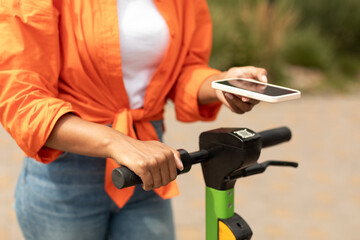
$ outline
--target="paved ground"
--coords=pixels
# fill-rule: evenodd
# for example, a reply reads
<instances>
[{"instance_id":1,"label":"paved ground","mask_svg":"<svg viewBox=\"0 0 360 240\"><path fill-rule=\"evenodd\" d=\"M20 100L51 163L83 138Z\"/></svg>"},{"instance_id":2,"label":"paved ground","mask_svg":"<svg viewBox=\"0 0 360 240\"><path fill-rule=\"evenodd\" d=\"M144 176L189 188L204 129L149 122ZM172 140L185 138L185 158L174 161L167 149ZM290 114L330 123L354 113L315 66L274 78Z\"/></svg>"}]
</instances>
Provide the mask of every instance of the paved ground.
<instances>
[{"instance_id":1,"label":"paved ground","mask_svg":"<svg viewBox=\"0 0 360 240\"><path fill-rule=\"evenodd\" d=\"M165 142L176 148L183 148L190 151L197 150L198 135L203 131L220 127L247 127L256 131L286 125L292 129L293 137L291 142L264 150L259 161L277 159L298 161L300 165L298 169L282 168L271 168L264 174L237 181L236 185L235 208L237 213L243 216L254 230L254 240L274 239L279 240L298 240L302 239L327 240L336 240L340 239L355 240L360 239L360 104L360 96L307 97L292 102L277 104L261 104L248 114L240 116L234 115L225 109L221 111L217 121L210 123L197 123L185 124L176 122L170 105L165 112L167 116ZM200 167L196 166L189 174L177 178L183 194L174 200L175 218L179 240L204 239L204 188ZM22 160L22 154L8 135L0 128L0 239L22 240L12 207L13 199L13 190Z\"/></svg>"}]
</instances>

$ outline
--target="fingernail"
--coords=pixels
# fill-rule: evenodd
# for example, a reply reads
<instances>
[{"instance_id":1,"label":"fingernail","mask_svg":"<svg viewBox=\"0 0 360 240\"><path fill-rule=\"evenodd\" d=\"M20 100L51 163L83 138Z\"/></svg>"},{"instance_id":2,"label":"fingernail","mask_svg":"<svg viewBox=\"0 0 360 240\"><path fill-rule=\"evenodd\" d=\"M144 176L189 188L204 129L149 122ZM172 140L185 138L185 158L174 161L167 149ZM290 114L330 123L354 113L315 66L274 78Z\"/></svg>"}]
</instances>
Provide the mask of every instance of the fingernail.
<instances>
[{"instance_id":1,"label":"fingernail","mask_svg":"<svg viewBox=\"0 0 360 240\"><path fill-rule=\"evenodd\" d=\"M261 81L265 83L269 82L268 81L266 76L265 75L261 77Z\"/></svg>"},{"instance_id":2,"label":"fingernail","mask_svg":"<svg viewBox=\"0 0 360 240\"><path fill-rule=\"evenodd\" d=\"M248 102L249 100L249 98L243 97L242 98L243 103L244 102Z\"/></svg>"},{"instance_id":3,"label":"fingernail","mask_svg":"<svg viewBox=\"0 0 360 240\"><path fill-rule=\"evenodd\" d=\"M176 157L177 160L180 166L180 167L177 168L181 171L185 168L184 167L182 161L180 158Z\"/></svg>"},{"instance_id":4,"label":"fingernail","mask_svg":"<svg viewBox=\"0 0 360 240\"><path fill-rule=\"evenodd\" d=\"M181 161L181 165L179 169L180 170L182 170L180 171L184 170L184 167Z\"/></svg>"},{"instance_id":5,"label":"fingernail","mask_svg":"<svg viewBox=\"0 0 360 240\"><path fill-rule=\"evenodd\" d=\"M230 100L234 99L234 96L233 95L229 93L225 93L226 97L230 99Z\"/></svg>"}]
</instances>

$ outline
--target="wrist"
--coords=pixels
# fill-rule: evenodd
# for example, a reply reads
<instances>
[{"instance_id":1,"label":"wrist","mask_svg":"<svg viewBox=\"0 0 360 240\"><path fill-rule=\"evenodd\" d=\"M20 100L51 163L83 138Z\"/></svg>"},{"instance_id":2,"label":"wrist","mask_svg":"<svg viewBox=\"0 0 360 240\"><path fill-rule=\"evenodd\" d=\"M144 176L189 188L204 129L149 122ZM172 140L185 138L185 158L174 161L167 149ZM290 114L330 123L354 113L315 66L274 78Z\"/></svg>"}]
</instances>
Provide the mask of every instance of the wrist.
<instances>
[{"instance_id":1,"label":"wrist","mask_svg":"<svg viewBox=\"0 0 360 240\"><path fill-rule=\"evenodd\" d=\"M108 132L103 139L101 144L103 148L105 151L106 157L111 158L117 161L118 161L119 156L117 156L117 154L121 148L123 146L124 146L126 136L120 132L114 129L110 128L109 127L110 132L109 130Z\"/></svg>"},{"instance_id":2,"label":"wrist","mask_svg":"<svg viewBox=\"0 0 360 240\"><path fill-rule=\"evenodd\" d=\"M111 130L107 136L107 137L103 139L103 143L102 143L105 150L107 156L105 157L111 158L121 165L126 165L126 163L129 159L130 158L126 157L128 152L131 151L135 151L133 147L140 143L137 142L139 142L138 140L128 136L114 129L110 128L109 129Z\"/></svg>"},{"instance_id":3,"label":"wrist","mask_svg":"<svg viewBox=\"0 0 360 240\"><path fill-rule=\"evenodd\" d=\"M215 89L213 89L211 85L213 81L218 80L224 78L224 74L227 72L223 72L221 73L212 75L206 79L199 90L198 97L198 101L200 105L211 103L219 100L216 93Z\"/></svg>"}]
</instances>

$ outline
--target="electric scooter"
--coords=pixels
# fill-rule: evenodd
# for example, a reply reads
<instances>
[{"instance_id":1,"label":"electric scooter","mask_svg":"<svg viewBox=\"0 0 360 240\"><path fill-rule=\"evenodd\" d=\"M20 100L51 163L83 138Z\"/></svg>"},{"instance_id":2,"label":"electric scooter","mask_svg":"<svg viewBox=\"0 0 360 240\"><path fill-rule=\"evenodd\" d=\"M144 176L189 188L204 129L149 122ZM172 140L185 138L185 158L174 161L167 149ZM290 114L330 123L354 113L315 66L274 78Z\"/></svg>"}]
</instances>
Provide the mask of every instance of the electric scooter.
<instances>
[{"instance_id":1,"label":"electric scooter","mask_svg":"<svg viewBox=\"0 0 360 240\"><path fill-rule=\"evenodd\" d=\"M183 171L178 170L178 174L189 172L193 164L201 163L204 178L206 187L206 240L250 240L253 234L250 227L243 218L234 212L234 187L237 179L262 173L266 170L268 166L282 166L297 167L298 163L294 162L280 161L266 161L262 163L257 163L262 148L273 146L291 139L291 131L286 126L261 132L257 133L247 128L221 128L208 131L201 133L199 139L199 151L189 153L182 149L178 150L180 154L184 167ZM112 171L112 180L115 186L120 189L142 183L141 179L134 172L123 166Z\"/></svg>"}]
</instances>

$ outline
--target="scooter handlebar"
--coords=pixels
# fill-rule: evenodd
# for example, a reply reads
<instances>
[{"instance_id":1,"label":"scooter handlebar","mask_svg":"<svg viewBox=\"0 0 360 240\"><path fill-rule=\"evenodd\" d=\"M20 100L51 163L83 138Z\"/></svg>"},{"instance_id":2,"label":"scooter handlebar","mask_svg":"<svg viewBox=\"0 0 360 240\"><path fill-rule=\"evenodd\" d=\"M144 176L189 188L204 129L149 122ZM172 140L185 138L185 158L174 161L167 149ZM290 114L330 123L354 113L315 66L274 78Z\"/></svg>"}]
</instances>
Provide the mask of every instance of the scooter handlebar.
<instances>
[{"instance_id":1,"label":"scooter handlebar","mask_svg":"<svg viewBox=\"0 0 360 240\"><path fill-rule=\"evenodd\" d=\"M124 166L120 166L122 167L116 168L112 171L112 181L115 186L119 189L120 189L136 185L141 184L142 182L141 178L128 168ZM192 165L198 163L199 163L207 158L208 152L207 150L201 150L196 152L190 153L189 154L186 150L180 149L179 148L180 158L183 164L184 168L182 171L178 170L178 175L190 171Z\"/></svg>"},{"instance_id":2,"label":"scooter handlebar","mask_svg":"<svg viewBox=\"0 0 360 240\"><path fill-rule=\"evenodd\" d=\"M141 184L142 182L141 178L128 168L124 166L120 166L122 167L116 168L112 171L112 181L115 186L119 189L120 189L136 185Z\"/></svg>"},{"instance_id":3,"label":"scooter handlebar","mask_svg":"<svg viewBox=\"0 0 360 240\"><path fill-rule=\"evenodd\" d=\"M124 166L117 168L112 171L112 180L114 185L119 189L120 189L143 183L142 182L141 178L128 168ZM207 159L209 154L219 151L223 148L221 146L206 150L204 149L196 152L190 153L182 149L178 150L180 154L180 157L183 163L184 167L183 171L178 170L178 174L180 174L188 172L193 164L199 163ZM275 129L259 132L260 137L261 135L262 148L268 147L287 141L291 140L291 132L289 128L285 127L281 127Z\"/></svg>"},{"instance_id":4,"label":"scooter handlebar","mask_svg":"<svg viewBox=\"0 0 360 240\"><path fill-rule=\"evenodd\" d=\"M290 140L292 135L290 129L286 127L279 127L281 128L277 128L260 132L258 133L261 137L262 144L262 148L264 148L276 145Z\"/></svg>"}]
</instances>

